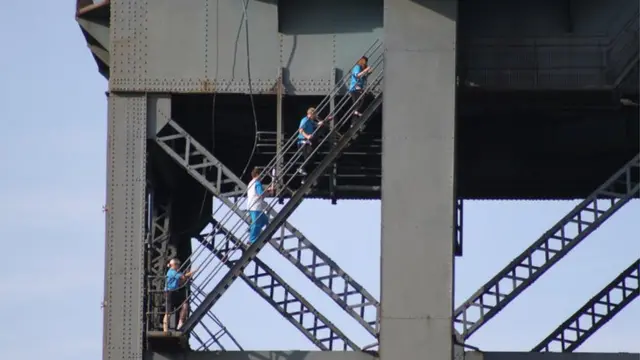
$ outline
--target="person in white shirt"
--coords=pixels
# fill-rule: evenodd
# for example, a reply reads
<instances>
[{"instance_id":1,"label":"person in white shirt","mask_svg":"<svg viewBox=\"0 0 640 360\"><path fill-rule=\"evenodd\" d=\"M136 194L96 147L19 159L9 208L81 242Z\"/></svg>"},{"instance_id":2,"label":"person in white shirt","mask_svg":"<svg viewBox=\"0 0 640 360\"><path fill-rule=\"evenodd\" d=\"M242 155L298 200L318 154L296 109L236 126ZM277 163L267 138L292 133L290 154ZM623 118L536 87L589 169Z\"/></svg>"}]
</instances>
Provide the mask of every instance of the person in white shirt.
<instances>
[{"instance_id":1,"label":"person in white shirt","mask_svg":"<svg viewBox=\"0 0 640 360\"><path fill-rule=\"evenodd\" d=\"M258 168L254 168L251 173L252 179L248 184L247 195L248 210L250 214L251 219L249 244L253 244L258 238L262 230L268 223L268 216L264 213L265 208L264 197L273 194L273 188L271 185L265 190L259 178L260 176L260 172Z\"/></svg>"}]
</instances>

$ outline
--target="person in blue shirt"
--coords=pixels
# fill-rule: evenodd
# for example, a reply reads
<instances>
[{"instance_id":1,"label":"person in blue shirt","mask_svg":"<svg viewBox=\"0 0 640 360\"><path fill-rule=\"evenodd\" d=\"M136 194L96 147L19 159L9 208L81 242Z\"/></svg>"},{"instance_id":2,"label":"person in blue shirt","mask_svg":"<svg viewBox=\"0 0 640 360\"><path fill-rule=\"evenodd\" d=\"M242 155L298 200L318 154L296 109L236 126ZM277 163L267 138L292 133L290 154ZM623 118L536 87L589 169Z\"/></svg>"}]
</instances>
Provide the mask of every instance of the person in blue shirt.
<instances>
[{"instance_id":1,"label":"person in blue shirt","mask_svg":"<svg viewBox=\"0 0 640 360\"><path fill-rule=\"evenodd\" d=\"M260 179L260 172L258 168L254 168L251 173L252 179L248 184L247 193L247 209L249 212L251 219L249 234L249 244L253 244L258 238L263 229L268 223L268 217L265 211L266 205L263 200L265 196L273 194L274 190L272 186L270 186L265 190Z\"/></svg>"},{"instance_id":2,"label":"person in blue shirt","mask_svg":"<svg viewBox=\"0 0 640 360\"><path fill-rule=\"evenodd\" d=\"M364 55L356 64L351 71L350 82L348 92L351 98L354 110L352 114L357 117L361 116L362 98L368 75L373 71L371 67L368 66L368 58Z\"/></svg>"},{"instance_id":3,"label":"person in blue shirt","mask_svg":"<svg viewBox=\"0 0 640 360\"><path fill-rule=\"evenodd\" d=\"M301 160L303 165L297 170L302 176L306 176L310 169L311 155L313 151L313 143L318 134L317 135L315 130L323 126L325 120L332 120L332 115L323 120L317 118L316 109L312 107L308 109L305 117L301 119L298 130L298 139L297 143L298 149L301 149L302 153Z\"/></svg>"},{"instance_id":4,"label":"person in blue shirt","mask_svg":"<svg viewBox=\"0 0 640 360\"><path fill-rule=\"evenodd\" d=\"M170 314L180 308L179 319L177 326L177 331L181 328L186 318L188 311L188 305L186 300L185 291L183 291L183 287L187 280L192 277L193 271L191 271L184 273L179 272L180 260L176 259L171 259L168 265L169 269L166 274L165 297L165 315L163 321L163 328L164 332L168 332L169 328L169 320Z\"/></svg>"}]
</instances>

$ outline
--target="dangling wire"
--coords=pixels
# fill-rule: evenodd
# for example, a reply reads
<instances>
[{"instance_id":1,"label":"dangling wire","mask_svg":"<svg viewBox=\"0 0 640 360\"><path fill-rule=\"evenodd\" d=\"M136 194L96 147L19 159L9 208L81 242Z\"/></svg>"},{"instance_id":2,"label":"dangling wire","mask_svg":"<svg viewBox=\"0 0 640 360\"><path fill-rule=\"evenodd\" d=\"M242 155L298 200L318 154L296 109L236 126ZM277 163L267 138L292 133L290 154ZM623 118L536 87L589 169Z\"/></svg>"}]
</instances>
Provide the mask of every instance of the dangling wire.
<instances>
[{"instance_id":1,"label":"dangling wire","mask_svg":"<svg viewBox=\"0 0 640 360\"><path fill-rule=\"evenodd\" d=\"M253 147L246 164L240 176L241 179L243 179L253 159L257 147L258 137L258 124L255 104L253 94L252 87L251 66L251 62L249 38L248 17L247 9L248 9L249 0L243 0L243 16L245 32L246 58L247 73L248 79L249 95L250 99L253 118L254 128L254 140Z\"/></svg>"}]
</instances>

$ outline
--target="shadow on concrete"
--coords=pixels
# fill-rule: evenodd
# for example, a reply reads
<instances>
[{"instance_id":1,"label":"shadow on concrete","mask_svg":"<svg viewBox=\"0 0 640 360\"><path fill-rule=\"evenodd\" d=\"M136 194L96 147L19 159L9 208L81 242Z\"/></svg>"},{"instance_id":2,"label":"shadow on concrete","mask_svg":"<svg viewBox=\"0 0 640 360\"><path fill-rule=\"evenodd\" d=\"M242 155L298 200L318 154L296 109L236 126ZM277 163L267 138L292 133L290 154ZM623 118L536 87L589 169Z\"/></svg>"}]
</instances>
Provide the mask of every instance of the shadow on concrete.
<instances>
[{"instance_id":1,"label":"shadow on concrete","mask_svg":"<svg viewBox=\"0 0 640 360\"><path fill-rule=\"evenodd\" d=\"M456 21L458 16L458 8L460 0L410 0L415 3L431 10L439 14L448 18L448 19Z\"/></svg>"},{"instance_id":2,"label":"shadow on concrete","mask_svg":"<svg viewBox=\"0 0 640 360\"><path fill-rule=\"evenodd\" d=\"M367 33L383 26L383 0L307 0L303 1L295 0L279 0L278 11L279 31L284 34L289 35L333 34L350 33Z\"/></svg>"}]
</instances>

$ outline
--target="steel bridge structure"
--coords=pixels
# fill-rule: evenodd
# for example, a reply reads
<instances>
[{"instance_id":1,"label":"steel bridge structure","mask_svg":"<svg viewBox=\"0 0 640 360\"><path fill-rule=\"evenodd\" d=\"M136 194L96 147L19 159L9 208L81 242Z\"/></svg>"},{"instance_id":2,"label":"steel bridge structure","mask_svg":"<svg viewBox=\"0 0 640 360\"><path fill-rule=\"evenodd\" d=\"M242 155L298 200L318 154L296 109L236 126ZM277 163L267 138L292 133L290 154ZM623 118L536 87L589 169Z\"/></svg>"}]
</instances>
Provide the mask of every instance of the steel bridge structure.
<instances>
[{"instance_id":1,"label":"steel bridge structure","mask_svg":"<svg viewBox=\"0 0 640 360\"><path fill-rule=\"evenodd\" d=\"M620 266L621 273L532 349L519 353L497 353L469 350L467 340L617 212L640 196L640 130L638 124L638 1L623 0L610 7L605 1L563 2L428 0L77 0L75 16L100 73L109 80L104 325L103 359L239 359L302 360L527 359L561 355L569 360L582 356L574 351L640 294L640 259ZM463 253L463 201L476 199L582 199L577 205L458 307L453 306L454 263ZM377 298L322 250L322 241L305 236L289 218L307 197L336 202L346 199L381 199L381 294ZM242 281L313 344L318 351L251 351L216 315L216 304L237 279ZM264 260L259 252L269 246L294 267L362 328L369 340L362 341L336 324ZM186 322L177 330L175 313L170 315L171 331L163 331L165 273L169 259L182 259L183 269L198 268L193 278L180 290L190 309ZM268 223L255 242L247 242L251 218L246 210L248 173L254 166L275 194L265 200ZM297 140L296 124L309 105L327 121L313 136L312 156L304 157ZM352 68L364 54L372 68L359 99L362 116L352 115L356 107L347 94ZM601 359L638 360L640 354L599 354ZM516 19L516 7L526 9L527 19Z\"/></svg>"}]
</instances>

